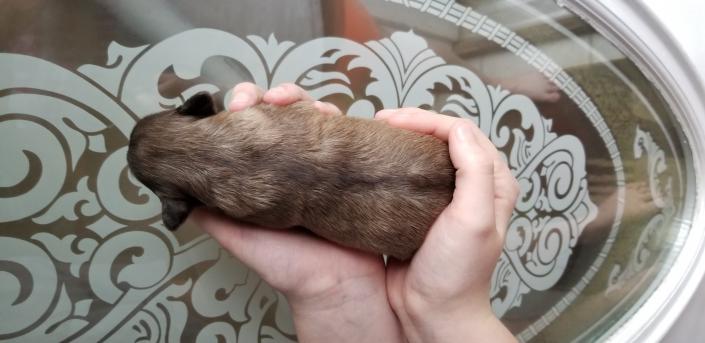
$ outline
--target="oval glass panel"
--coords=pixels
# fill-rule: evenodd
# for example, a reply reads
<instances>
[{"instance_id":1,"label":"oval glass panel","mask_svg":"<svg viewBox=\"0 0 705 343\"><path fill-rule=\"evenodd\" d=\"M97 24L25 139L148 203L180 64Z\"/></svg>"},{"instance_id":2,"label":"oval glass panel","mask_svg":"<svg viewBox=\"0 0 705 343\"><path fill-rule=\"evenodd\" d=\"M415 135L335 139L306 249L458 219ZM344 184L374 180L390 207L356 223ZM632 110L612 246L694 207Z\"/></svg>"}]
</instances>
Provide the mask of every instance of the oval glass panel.
<instances>
[{"instance_id":1,"label":"oval glass panel","mask_svg":"<svg viewBox=\"0 0 705 343\"><path fill-rule=\"evenodd\" d=\"M521 185L521 195L509 226L505 247L492 277L491 302L495 312L521 341L590 341L607 334L639 306L659 282L689 231L693 173L687 142L675 117L657 90L630 60L581 19L550 1L351 0L154 2L32 1L6 3L0 16L0 196L0 313L10 314L0 322L0 340L21 341L103 340L124 342L143 340L199 341L204 340L291 342L297 340L285 299L191 225L171 233L161 225L159 200L127 172L125 156L130 129L141 116L177 106L198 91L209 91L225 102L233 85L248 80L266 89L284 82L296 82L317 99L333 102L350 115L369 118L383 108L418 107L475 121L499 149Z\"/></svg>"}]
</instances>

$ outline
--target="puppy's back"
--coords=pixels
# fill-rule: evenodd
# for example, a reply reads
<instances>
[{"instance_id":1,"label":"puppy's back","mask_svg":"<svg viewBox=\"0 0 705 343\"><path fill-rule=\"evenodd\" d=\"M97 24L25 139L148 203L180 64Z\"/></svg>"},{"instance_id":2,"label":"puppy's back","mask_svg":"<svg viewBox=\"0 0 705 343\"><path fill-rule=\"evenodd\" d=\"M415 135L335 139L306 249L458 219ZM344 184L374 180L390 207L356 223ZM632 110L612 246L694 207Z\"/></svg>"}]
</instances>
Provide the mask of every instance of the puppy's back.
<instances>
[{"instance_id":1,"label":"puppy's back","mask_svg":"<svg viewBox=\"0 0 705 343\"><path fill-rule=\"evenodd\" d=\"M344 245L368 251L387 254L402 259L408 258L420 245L434 220L450 201L454 185L454 169L449 158L447 145L434 137L391 127L382 122L342 116L324 116L308 103L298 103L287 107L261 105L242 113L231 125L239 130L245 129L255 135L258 147L250 147L252 159L247 161L269 186L276 184L277 193L270 195L265 207L242 219L262 225L278 227L303 226L326 238ZM228 207L227 202L216 207Z\"/></svg>"}]
</instances>

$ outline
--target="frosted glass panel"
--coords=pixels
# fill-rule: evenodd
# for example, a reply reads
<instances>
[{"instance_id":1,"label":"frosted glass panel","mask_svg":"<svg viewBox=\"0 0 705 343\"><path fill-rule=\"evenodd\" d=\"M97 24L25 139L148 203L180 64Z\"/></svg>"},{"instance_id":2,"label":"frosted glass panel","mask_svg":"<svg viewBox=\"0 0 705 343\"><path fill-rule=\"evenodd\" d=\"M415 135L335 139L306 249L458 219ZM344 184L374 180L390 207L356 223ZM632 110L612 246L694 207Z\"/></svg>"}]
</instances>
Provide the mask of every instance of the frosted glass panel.
<instances>
[{"instance_id":1,"label":"frosted glass panel","mask_svg":"<svg viewBox=\"0 0 705 343\"><path fill-rule=\"evenodd\" d=\"M31 342L86 341L166 341L291 342L297 340L286 300L190 224L173 233L162 226L159 200L127 172L125 156L129 133L139 117L176 106L198 91L212 92L223 105L233 85L248 80L266 89L284 82L296 82L317 99L333 102L350 115L369 118L381 108L418 107L474 120L503 154L522 189L492 281L492 309L522 342L593 340L608 332L635 310L659 281L688 231L689 185L693 183L688 144L667 105L633 63L582 20L549 1L312 1L201 1L21 1L4 3L0 18L0 314L0 340Z\"/></svg>"}]
</instances>

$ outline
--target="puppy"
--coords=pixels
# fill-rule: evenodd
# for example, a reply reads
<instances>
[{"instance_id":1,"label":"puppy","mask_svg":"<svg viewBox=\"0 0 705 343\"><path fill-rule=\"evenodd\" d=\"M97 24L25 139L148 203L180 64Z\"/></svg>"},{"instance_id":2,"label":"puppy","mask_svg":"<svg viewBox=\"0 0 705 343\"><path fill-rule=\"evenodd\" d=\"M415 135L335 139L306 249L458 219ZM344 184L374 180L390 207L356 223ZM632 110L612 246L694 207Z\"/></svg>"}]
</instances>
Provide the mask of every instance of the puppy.
<instances>
[{"instance_id":1,"label":"puppy","mask_svg":"<svg viewBox=\"0 0 705 343\"><path fill-rule=\"evenodd\" d=\"M162 214L164 225L171 230L177 229L196 205L216 209L237 220L271 228L303 227L327 239L348 247L389 255L401 260L409 258L422 243L429 228L439 214L450 202L454 186L455 170L449 158L447 145L434 137L392 127L382 122L342 116L328 116L320 113L308 102L303 101L284 107L263 104L238 112L216 112L213 100L209 93L199 93L190 98L179 108L147 116L138 122L132 131L127 158L132 174L160 198L163 207Z\"/></svg>"}]
</instances>

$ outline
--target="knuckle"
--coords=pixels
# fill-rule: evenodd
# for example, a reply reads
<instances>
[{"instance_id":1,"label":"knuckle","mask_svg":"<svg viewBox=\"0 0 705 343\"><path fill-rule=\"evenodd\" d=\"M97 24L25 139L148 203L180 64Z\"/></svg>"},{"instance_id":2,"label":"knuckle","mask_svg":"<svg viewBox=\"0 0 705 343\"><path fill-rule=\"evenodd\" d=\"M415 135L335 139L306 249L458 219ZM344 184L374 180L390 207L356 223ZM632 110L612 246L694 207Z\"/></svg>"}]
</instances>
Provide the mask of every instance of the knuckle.
<instances>
[{"instance_id":1,"label":"knuckle","mask_svg":"<svg viewBox=\"0 0 705 343\"><path fill-rule=\"evenodd\" d=\"M431 309L446 301L455 291L454 286L449 283L436 283L430 284L419 278L413 278L408 281L398 304L406 310L406 314L412 318L421 316L426 313Z\"/></svg>"},{"instance_id":2,"label":"knuckle","mask_svg":"<svg viewBox=\"0 0 705 343\"><path fill-rule=\"evenodd\" d=\"M286 92L298 94L301 93L303 93L303 91L300 87L293 83L284 83L280 85Z\"/></svg>"},{"instance_id":3,"label":"knuckle","mask_svg":"<svg viewBox=\"0 0 705 343\"><path fill-rule=\"evenodd\" d=\"M480 241L487 242L491 240L494 236L498 234L496 229L494 225L491 225L484 223L480 225L471 226L470 225L468 229L474 238Z\"/></svg>"},{"instance_id":4,"label":"knuckle","mask_svg":"<svg viewBox=\"0 0 705 343\"><path fill-rule=\"evenodd\" d=\"M448 117L453 121L454 125L460 126L464 126L468 129L471 130L476 133L481 132L479 128L474 120L469 118L464 118Z\"/></svg>"},{"instance_id":5,"label":"knuckle","mask_svg":"<svg viewBox=\"0 0 705 343\"><path fill-rule=\"evenodd\" d=\"M474 215L472 213L472 209L458 209L456 208L450 211L444 212L444 216L443 221L444 225L453 226L459 228L469 233L474 237L478 239L484 240L496 234L494 222L491 218L495 215L480 214Z\"/></svg>"},{"instance_id":6,"label":"knuckle","mask_svg":"<svg viewBox=\"0 0 705 343\"><path fill-rule=\"evenodd\" d=\"M479 172L487 173L491 174L494 173L494 162L493 158L482 149L472 149L472 151L469 151L467 156L468 164L472 167L474 171Z\"/></svg>"},{"instance_id":7,"label":"knuckle","mask_svg":"<svg viewBox=\"0 0 705 343\"><path fill-rule=\"evenodd\" d=\"M456 125L464 125L468 127L469 128L473 128L477 127L477 126L473 120L469 118L457 118Z\"/></svg>"}]
</instances>

